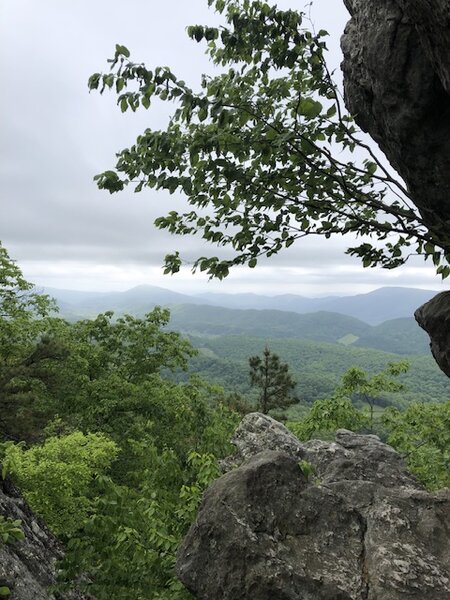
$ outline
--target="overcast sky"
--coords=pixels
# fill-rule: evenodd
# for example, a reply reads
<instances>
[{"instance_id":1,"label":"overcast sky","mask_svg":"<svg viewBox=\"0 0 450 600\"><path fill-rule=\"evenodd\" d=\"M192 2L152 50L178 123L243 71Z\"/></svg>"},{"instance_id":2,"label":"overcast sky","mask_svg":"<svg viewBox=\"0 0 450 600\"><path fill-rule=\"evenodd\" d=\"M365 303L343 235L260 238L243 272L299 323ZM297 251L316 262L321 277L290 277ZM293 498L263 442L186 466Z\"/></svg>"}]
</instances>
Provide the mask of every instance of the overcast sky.
<instances>
[{"instance_id":1,"label":"overcast sky","mask_svg":"<svg viewBox=\"0 0 450 600\"><path fill-rule=\"evenodd\" d=\"M207 9L207 0L2 0L0 11L0 74L2 85L0 112L2 123L0 142L0 177L1 239L13 258L17 259L27 278L39 285L86 290L124 289L146 283L192 293L206 291L276 293L295 293L309 296L340 293L349 294L369 291L385 284L441 289L441 285L432 268L426 268L420 261L395 271L364 270L356 260L344 255L345 240L313 240L298 244L254 270L238 269L224 282L209 282L202 276L193 277L188 269L173 277L163 276L161 267L165 253L178 249L189 258L196 258L202 248L197 238L176 238L153 228L153 219L174 208L174 198L152 190L133 195L132 190L113 195L98 190L92 180L95 174L114 166L116 152L129 145L146 126L163 127L167 117L166 106L155 110L121 114L116 105L114 94L101 96L87 91L87 78L94 72L103 70L117 43L127 45L135 61L143 61L149 66L168 65L185 80L195 85L200 73L212 70L202 48L187 38L185 27L191 24L217 23L219 18ZM341 0L316 0L312 15L317 26L331 32L329 63L336 69L340 61L339 39L348 16ZM278 6L302 9L303 2L280 0Z\"/></svg>"}]
</instances>

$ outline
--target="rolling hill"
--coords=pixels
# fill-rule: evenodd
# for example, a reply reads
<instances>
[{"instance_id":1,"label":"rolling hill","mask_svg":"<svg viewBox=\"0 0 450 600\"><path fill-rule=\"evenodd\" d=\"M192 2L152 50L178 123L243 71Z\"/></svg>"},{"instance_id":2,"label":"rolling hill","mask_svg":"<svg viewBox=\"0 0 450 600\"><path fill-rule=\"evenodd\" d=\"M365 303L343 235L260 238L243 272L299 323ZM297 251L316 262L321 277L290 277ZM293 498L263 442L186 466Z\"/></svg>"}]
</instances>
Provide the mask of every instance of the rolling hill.
<instances>
[{"instance_id":1,"label":"rolling hill","mask_svg":"<svg viewBox=\"0 0 450 600\"><path fill-rule=\"evenodd\" d=\"M228 391L232 390L251 395L248 376L248 357L261 353L265 344L284 361L288 363L297 382L297 395L302 403L325 397L334 390L344 372L352 366L359 366L372 374L384 369L389 362L395 362L404 357L395 354L367 348L344 347L322 342L298 339L267 339L238 335L226 335L217 337L197 336L189 336L192 342L199 350L199 355L191 361L190 373L196 373L208 380L223 385ZM409 356L410 370L398 379L405 385L405 390L398 394L386 395L386 402L401 406L413 401L442 401L450 398L450 381L438 368L432 356Z\"/></svg>"},{"instance_id":2,"label":"rolling hill","mask_svg":"<svg viewBox=\"0 0 450 600\"><path fill-rule=\"evenodd\" d=\"M294 338L339 344L345 346L367 347L403 355L420 354L427 354L429 350L428 336L417 324L414 319L395 319L374 327L352 317L328 312L319 312L302 315L296 313L270 310L236 310L207 306L183 305L172 307L170 328L184 333L213 336L238 334L266 339L273 338L289 339Z\"/></svg>"}]
</instances>

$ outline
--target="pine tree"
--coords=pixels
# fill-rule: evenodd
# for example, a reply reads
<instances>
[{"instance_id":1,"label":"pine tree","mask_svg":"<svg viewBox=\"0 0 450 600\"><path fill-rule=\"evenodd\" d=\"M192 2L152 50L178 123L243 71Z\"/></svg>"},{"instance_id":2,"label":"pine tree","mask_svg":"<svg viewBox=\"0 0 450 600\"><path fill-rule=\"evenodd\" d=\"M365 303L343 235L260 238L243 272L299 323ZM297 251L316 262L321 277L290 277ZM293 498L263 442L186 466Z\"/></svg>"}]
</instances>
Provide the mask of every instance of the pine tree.
<instances>
[{"instance_id":1,"label":"pine tree","mask_svg":"<svg viewBox=\"0 0 450 600\"><path fill-rule=\"evenodd\" d=\"M291 393L296 384L289 372L289 366L281 362L279 356L271 353L266 345L262 357L258 356L253 356L249 358L250 374L251 385L260 388L258 404L258 409L265 414L273 408L284 408L299 401Z\"/></svg>"}]
</instances>

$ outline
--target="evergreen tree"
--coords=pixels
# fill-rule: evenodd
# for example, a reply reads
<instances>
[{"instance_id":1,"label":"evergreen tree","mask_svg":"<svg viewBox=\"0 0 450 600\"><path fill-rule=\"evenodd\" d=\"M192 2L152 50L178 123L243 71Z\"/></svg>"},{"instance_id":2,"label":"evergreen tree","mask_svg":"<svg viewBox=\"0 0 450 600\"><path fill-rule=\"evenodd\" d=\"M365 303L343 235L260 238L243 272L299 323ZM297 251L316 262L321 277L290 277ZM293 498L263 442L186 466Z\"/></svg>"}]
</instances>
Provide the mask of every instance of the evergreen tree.
<instances>
[{"instance_id":1,"label":"evergreen tree","mask_svg":"<svg viewBox=\"0 0 450 600\"><path fill-rule=\"evenodd\" d=\"M266 413L274 408L284 408L297 402L297 398L291 396L291 391L295 388L296 384L289 372L289 366L281 362L279 356L270 352L269 348L266 346L262 357L258 356L253 356L249 358L250 374L251 385L261 388L258 403L258 408L261 412Z\"/></svg>"}]
</instances>

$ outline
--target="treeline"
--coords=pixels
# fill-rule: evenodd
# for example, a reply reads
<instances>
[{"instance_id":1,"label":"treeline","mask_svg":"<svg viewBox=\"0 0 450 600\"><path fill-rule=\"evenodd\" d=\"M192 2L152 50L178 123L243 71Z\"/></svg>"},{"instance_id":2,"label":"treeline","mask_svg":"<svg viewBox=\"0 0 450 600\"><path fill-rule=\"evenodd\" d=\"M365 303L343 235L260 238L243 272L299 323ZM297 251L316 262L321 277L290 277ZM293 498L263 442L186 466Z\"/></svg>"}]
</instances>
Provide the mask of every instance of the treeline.
<instances>
[{"instance_id":1,"label":"treeline","mask_svg":"<svg viewBox=\"0 0 450 600\"><path fill-rule=\"evenodd\" d=\"M189 336L190 341L199 350L199 354L191 360L189 370L221 385L228 389L253 397L250 387L248 372L248 357L259 353L266 344L288 364L297 382L296 395L302 404L307 405L331 393L338 384L343 374L354 365L372 373L382 370L387 363L407 358L411 368L398 379L405 385L401 394L393 395L388 393L383 396L385 403L404 408L411 402L442 402L450 397L450 387L448 378L441 372L431 356L403 356L365 348L349 347L300 339L264 339L239 335L227 336Z\"/></svg>"}]
</instances>

